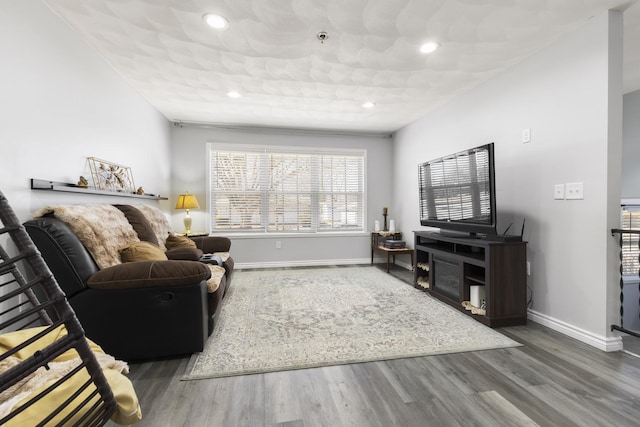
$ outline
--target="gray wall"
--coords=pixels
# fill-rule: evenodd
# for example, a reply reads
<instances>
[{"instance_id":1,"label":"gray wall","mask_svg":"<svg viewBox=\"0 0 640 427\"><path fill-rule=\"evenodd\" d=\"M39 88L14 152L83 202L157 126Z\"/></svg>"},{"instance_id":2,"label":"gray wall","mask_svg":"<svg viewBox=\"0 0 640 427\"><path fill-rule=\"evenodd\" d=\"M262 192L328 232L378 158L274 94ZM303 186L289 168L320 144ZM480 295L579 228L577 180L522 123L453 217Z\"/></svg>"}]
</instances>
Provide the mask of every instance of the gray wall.
<instances>
[{"instance_id":1,"label":"gray wall","mask_svg":"<svg viewBox=\"0 0 640 427\"><path fill-rule=\"evenodd\" d=\"M623 128L623 155L622 178L622 198L627 198L640 199L640 90L624 95Z\"/></svg>"},{"instance_id":2,"label":"gray wall","mask_svg":"<svg viewBox=\"0 0 640 427\"><path fill-rule=\"evenodd\" d=\"M0 51L3 57L0 72L0 115L2 122L0 129L0 188L7 197L21 220L29 219L33 212L48 204L108 202L132 203L140 200L117 197L81 196L65 193L38 192L29 190L29 177L76 183L80 175L90 176L85 158L92 156L130 166L137 185L152 193L169 194L169 122L136 93L57 16L38 0L0 1Z\"/></svg>"},{"instance_id":3,"label":"gray wall","mask_svg":"<svg viewBox=\"0 0 640 427\"><path fill-rule=\"evenodd\" d=\"M399 211L403 231L406 235L418 228L416 166L421 162L460 150L493 141L496 146L496 169L499 230L503 230L513 220L517 226L526 218L525 236L532 273L528 279L533 299L530 317L601 348L612 349L620 345L620 340L610 337L609 325L616 319L617 279L616 243L609 230L619 225L620 175L622 134L622 21L620 12L611 12L587 21L580 29L487 83L460 97L441 109L399 131L395 136L394 189L394 204ZM554 184L584 182L584 200L554 200ZM531 143L522 144L522 131L531 128Z\"/></svg>"},{"instance_id":4,"label":"gray wall","mask_svg":"<svg viewBox=\"0 0 640 427\"><path fill-rule=\"evenodd\" d=\"M393 155L391 139L380 136L354 135L341 135L337 133L307 132L291 130L259 129L227 129L212 127L198 127L186 125L182 127L174 127L171 134L172 146L172 204L180 192L187 190L197 196L201 209L191 211L194 231L200 230L208 231L207 181L207 143L216 142L221 143L290 146L350 148L367 149L366 213L367 230L371 230L375 219L382 220L382 207L388 205L392 219L395 211L391 201ZM282 265L286 266L370 262L370 234L366 232L347 236L327 236L294 237L283 235L253 236L231 235L234 259L240 267L248 268ZM184 212L172 211L173 228L181 231ZM281 249L276 249L276 241L281 241Z\"/></svg>"}]
</instances>

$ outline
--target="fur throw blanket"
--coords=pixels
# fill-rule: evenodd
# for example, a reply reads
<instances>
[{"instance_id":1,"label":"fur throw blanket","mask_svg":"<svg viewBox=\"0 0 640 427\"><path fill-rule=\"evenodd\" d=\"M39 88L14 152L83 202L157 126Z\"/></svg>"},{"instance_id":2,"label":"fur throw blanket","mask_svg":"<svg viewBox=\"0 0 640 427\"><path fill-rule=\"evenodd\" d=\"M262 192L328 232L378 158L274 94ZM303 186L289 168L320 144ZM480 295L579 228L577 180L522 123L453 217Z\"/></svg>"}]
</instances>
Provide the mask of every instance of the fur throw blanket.
<instances>
[{"instance_id":1,"label":"fur throw blanket","mask_svg":"<svg viewBox=\"0 0 640 427\"><path fill-rule=\"evenodd\" d=\"M33 217L41 217L47 215L52 215L67 224L77 236L93 257L100 270L114 265L121 264L120 256L118 250L128 244L140 241L135 231L122 212L114 206L105 204L96 205L82 205L48 206L37 212Z\"/></svg>"},{"instance_id":2,"label":"fur throw blanket","mask_svg":"<svg viewBox=\"0 0 640 427\"><path fill-rule=\"evenodd\" d=\"M136 206L142 213L150 224L153 231L157 238L158 243L162 250L167 250L165 243L169 234L172 233L172 229L168 219L162 211L152 206L146 205Z\"/></svg>"},{"instance_id":3,"label":"fur throw blanket","mask_svg":"<svg viewBox=\"0 0 640 427\"><path fill-rule=\"evenodd\" d=\"M219 287L223 277L225 273L225 268L217 265L206 264L211 271L211 277L207 281L207 289L208 293L212 293L216 291Z\"/></svg>"}]
</instances>

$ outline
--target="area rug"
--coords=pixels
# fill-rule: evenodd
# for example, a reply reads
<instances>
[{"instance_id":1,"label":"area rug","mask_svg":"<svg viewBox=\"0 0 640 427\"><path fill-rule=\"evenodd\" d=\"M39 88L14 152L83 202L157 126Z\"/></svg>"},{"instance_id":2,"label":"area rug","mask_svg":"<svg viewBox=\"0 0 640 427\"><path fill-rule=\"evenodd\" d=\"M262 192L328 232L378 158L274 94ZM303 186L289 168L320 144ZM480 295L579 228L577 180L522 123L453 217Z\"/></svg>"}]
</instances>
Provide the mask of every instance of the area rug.
<instances>
[{"instance_id":1,"label":"area rug","mask_svg":"<svg viewBox=\"0 0 640 427\"><path fill-rule=\"evenodd\" d=\"M519 344L392 276L375 267L335 267L305 269L237 271L234 275L233 284L224 300L218 324L202 352L193 355L183 379L190 380L381 360L511 347Z\"/></svg>"}]
</instances>

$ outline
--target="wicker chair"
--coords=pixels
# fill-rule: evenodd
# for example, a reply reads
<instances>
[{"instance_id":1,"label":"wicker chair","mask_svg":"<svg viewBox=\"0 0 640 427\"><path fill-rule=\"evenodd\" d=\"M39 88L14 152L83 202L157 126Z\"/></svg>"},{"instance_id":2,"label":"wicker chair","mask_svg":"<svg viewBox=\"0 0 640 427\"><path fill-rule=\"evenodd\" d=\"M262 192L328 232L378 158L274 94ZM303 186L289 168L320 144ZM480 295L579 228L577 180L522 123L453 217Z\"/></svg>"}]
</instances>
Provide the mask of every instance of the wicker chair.
<instances>
[{"instance_id":1,"label":"wicker chair","mask_svg":"<svg viewBox=\"0 0 640 427\"><path fill-rule=\"evenodd\" d=\"M64 353L75 350L79 356L79 364L59 379L25 398L20 405L15 405L8 414L0 415L0 425L9 425L24 422L19 420L31 409L43 417L33 425L74 425L91 426L104 425L117 408L114 395L74 313L57 283L8 203L4 195L0 191L0 334L39 327L31 337L13 348L0 350L0 363L11 367L0 373L0 393L8 393L41 367L48 369L52 360ZM53 403L54 409L41 414L36 409L46 402L49 409ZM74 389L68 396L60 396L60 390ZM59 332L66 328L66 335ZM29 424L34 421L30 414ZM16 359L21 361L14 365Z\"/></svg>"}]
</instances>

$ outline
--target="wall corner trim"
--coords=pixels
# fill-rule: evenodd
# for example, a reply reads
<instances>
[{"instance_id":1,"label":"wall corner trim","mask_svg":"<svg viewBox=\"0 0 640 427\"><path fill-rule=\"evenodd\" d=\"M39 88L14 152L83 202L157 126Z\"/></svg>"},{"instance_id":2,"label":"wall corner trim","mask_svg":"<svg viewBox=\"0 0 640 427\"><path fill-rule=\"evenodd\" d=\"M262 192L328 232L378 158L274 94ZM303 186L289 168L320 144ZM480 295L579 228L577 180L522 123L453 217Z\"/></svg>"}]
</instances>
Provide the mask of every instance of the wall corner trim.
<instances>
[{"instance_id":1,"label":"wall corner trim","mask_svg":"<svg viewBox=\"0 0 640 427\"><path fill-rule=\"evenodd\" d=\"M620 351L623 350L622 337L608 337L594 334L590 332L536 311L528 309L528 320L535 322L594 347L606 352Z\"/></svg>"}]
</instances>

